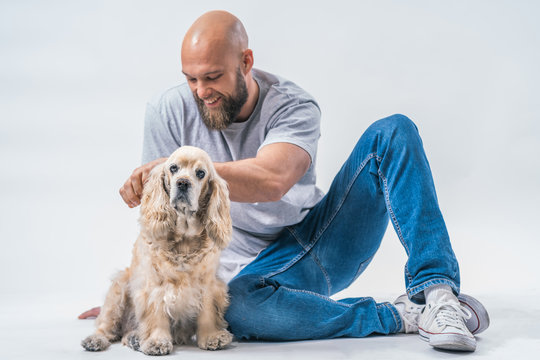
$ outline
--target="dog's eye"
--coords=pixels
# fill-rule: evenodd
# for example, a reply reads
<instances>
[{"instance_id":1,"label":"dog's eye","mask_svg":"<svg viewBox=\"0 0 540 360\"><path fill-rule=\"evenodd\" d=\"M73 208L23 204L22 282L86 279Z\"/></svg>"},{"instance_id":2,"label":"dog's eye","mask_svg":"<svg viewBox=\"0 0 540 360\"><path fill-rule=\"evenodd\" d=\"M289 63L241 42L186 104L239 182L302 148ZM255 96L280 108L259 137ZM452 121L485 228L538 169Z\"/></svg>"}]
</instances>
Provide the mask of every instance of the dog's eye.
<instances>
[{"instance_id":1,"label":"dog's eye","mask_svg":"<svg viewBox=\"0 0 540 360\"><path fill-rule=\"evenodd\" d=\"M177 172L178 170L178 166L176 164L172 164L169 169L170 169L171 173L173 173L173 174Z\"/></svg>"},{"instance_id":2,"label":"dog's eye","mask_svg":"<svg viewBox=\"0 0 540 360\"><path fill-rule=\"evenodd\" d=\"M204 178L206 174L204 170L197 170L196 172L196 176L200 179L203 179Z\"/></svg>"}]
</instances>

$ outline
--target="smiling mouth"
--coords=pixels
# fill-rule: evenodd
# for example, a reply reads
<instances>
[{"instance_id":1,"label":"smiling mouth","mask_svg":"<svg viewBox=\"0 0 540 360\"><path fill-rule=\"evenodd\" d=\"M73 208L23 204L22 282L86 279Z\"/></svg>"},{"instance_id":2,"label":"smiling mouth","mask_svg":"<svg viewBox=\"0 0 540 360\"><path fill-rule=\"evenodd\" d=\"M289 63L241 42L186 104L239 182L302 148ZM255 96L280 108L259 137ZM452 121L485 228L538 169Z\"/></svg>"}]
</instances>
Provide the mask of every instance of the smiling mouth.
<instances>
[{"instance_id":1,"label":"smiling mouth","mask_svg":"<svg viewBox=\"0 0 540 360\"><path fill-rule=\"evenodd\" d=\"M206 106L212 107L212 106L216 105L221 98L221 96L216 96L216 97L208 99L205 99L203 100Z\"/></svg>"}]
</instances>

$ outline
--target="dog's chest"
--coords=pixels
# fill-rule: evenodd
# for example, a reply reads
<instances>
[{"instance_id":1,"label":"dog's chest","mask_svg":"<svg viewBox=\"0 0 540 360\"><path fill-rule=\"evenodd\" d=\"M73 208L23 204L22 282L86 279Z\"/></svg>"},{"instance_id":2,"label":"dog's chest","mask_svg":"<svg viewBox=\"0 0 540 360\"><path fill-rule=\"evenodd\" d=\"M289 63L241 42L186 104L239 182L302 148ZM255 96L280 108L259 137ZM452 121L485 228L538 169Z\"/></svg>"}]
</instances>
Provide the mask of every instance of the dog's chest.
<instances>
[{"instance_id":1,"label":"dog's chest","mask_svg":"<svg viewBox=\"0 0 540 360\"><path fill-rule=\"evenodd\" d=\"M195 319L198 315L201 309L200 306L202 302L203 290L200 284L192 283L190 285L186 284L185 286L176 286L173 284L168 284L162 288L161 292L164 309L171 319L183 321Z\"/></svg>"},{"instance_id":2,"label":"dog's chest","mask_svg":"<svg viewBox=\"0 0 540 360\"><path fill-rule=\"evenodd\" d=\"M203 259L208 255L209 250L207 241L200 237L198 238L186 238L182 237L168 244L169 249L163 253L168 261L166 262L158 262L156 270L168 277L176 277L177 272L190 272L199 270L204 267L204 263Z\"/></svg>"},{"instance_id":3,"label":"dog's chest","mask_svg":"<svg viewBox=\"0 0 540 360\"><path fill-rule=\"evenodd\" d=\"M183 215L179 215L176 221L176 229L175 233L180 234L185 237L194 237L199 236L202 232L204 228L199 220L197 216Z\"/></svg>"},{"instance_id":4,"label":"dog's chest","mask_svg":"<svg viewBox=\"0 0 540 360\"><path fill-rule=\"evenodd\" d=\"M202 280L208 277L210 268L206 265L208 261L214 259L201 246L201 241L193 239L194 244L188 241L177 244L176 251L158 251L148 258L150 262L143 273L148 277L145 286L150 289L152 301L161 303L164 310L172 320L184 321L196 318L200 310L200 306L206 289Z\"/></svg>"}]
</instances>

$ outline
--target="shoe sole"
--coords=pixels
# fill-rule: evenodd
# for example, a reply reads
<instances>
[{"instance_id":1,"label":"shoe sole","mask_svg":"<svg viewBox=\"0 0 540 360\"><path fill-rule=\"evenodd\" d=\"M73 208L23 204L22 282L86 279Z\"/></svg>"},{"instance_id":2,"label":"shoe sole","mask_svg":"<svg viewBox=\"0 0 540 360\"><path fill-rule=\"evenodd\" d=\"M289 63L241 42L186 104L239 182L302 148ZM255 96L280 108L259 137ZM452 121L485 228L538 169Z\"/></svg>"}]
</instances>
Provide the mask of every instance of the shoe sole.
<instances>
[{"instance_id":1,"label":"shoe sole","mask_svg":"<svg viewBox=\"0 0 540 360\"><path fill-rule=\"evenodd\" d=\"M456 351L466 351L471 352L476 350L476 340L467 336L458 334L435 334L429 333L420 328L419 327L419 332L421 339L428 342L430 346L440 349Z\"/></svg>"},{"instance_id":2,"label":"shoe sole","mask_svg":"<svg viewBox=\"0 0 540 360\"><path fill-rule=\"evenodd\" d=\"M465 323L470 332L474 335L478 334L482 332L488 328L490 323L490 319L487 311L483 305L479 301L472 297L468 295L464 294L459 294L458 299L465 308L470 311L472 315L470 319L466 319Z\"/></svg>"}]
</instances>

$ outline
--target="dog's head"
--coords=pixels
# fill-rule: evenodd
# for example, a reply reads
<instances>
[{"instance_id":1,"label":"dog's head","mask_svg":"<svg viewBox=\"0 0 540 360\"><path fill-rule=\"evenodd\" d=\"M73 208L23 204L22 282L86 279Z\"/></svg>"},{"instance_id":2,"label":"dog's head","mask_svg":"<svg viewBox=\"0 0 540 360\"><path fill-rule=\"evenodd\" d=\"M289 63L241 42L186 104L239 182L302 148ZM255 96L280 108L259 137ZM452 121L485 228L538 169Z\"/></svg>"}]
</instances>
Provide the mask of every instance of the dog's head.
<instances>
[{"instance_id":1,"label":"dog's head","mask_svg":"<svg viewBox=\"0 0 540 360\"><path fill-rule=\"evenodd\" d=\"M230 239L232 228L230 216L230 201L226 182L218 175L208 154L197 147L183 146L176 150L165 163L157 166L153 169L144 187L141 209L142 221L158 236L163 236L174 230L177 217L190 217L197 216L205 227L208 235L221 247L226 246Z\"/></svg>"},{"instance_id":2,"label":"dog's head","mask_svg":"<svg viewBox=\"0 0 540 360\"><path fill-rule=\"evenodd\" d=\"M217 178L212 163L209 157L203 150L193 147L181 147L170 156L163 166L164 177L163 175L164 188L169 194L169 203L179 214L188 215L194 215L198 211L202 201L201 195L207 194L210 180Z\"/></svg>"}]
</instances>

